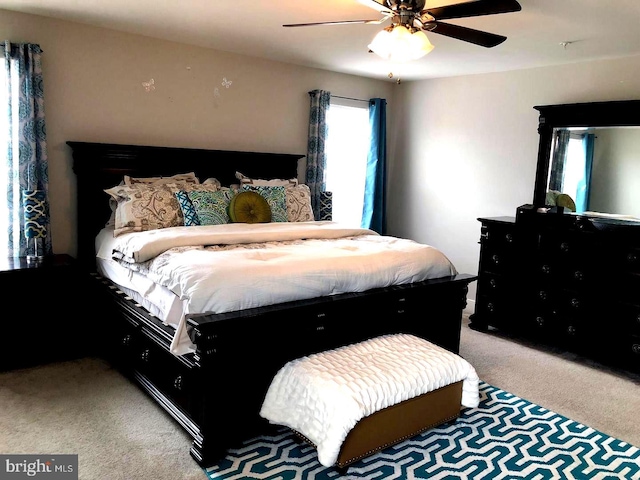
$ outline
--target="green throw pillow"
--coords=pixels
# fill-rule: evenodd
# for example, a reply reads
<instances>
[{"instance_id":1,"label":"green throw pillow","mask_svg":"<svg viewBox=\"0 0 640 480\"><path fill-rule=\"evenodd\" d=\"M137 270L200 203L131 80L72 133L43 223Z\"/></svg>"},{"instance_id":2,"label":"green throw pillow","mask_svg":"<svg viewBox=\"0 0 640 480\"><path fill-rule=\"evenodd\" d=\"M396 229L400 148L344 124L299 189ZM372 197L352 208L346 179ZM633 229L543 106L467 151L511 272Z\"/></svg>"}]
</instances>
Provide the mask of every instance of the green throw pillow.
<instances>
[{"instance_id":1,"label":"green throw pillow","mask_svg":"<svg viewBox=\"0 0 640 480\"><path fill-rule=\"evenodd\" d=\"M252 191L243 191L233 196L229 204L229 216L232 222L237 223L267 223L271 221L272 214L271 209L266 199L256 192Z\"/></svg>"}]
</instances>

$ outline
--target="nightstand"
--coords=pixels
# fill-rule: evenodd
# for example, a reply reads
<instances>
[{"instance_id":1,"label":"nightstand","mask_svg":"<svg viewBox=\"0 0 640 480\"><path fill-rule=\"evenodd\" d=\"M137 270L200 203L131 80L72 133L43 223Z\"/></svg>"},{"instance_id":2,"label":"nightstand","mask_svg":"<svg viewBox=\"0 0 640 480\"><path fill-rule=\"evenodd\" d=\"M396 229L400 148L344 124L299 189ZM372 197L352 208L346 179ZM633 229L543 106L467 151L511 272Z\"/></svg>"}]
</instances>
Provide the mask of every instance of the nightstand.
<instances>
[{"instance_id":1,"label":"nightstand","mask_svg":"<svg viewBox=\"0 0 640 480\"><path fill-rule=\"evenodd\" d=\"M80 311L77 304L81 281L80 271L74 258L65 254L47 256L40 265L27 264L26 258L12 258L0 259L0 283L2 287L3 312L1 324L3 342L0 351L0 370L28 367L47 362L77 358L83 354L83 347L88 341L82 338L79 326Z\"/></svg>"}]
</instances>

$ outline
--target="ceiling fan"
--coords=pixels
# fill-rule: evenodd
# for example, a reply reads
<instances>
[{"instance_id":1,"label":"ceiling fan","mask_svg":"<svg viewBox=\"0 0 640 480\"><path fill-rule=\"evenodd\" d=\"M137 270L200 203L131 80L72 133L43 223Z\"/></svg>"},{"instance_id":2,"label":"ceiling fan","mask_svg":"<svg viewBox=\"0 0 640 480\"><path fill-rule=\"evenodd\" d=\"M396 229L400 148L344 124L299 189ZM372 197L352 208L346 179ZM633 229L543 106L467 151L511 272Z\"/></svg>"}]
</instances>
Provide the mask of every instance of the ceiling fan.
<instances>
[{"instance_id":1,"label":"ceiling fan","mask_svg":"<svg viewBox=\"0 0 640 480\"><path fill-rule=\"evenodd\" d=\"M425 8L425 0L357 0L361 3L378 11L383 15L381 19L367 20L350 20L282 25L286 27L298 27L322 25L357 24L380 24L391 19L391 25L382 31L392 32L398 27L403 27L411 34L424 31L435 33L485 47L490 48L498 45L505 41L507 37L440 21L444 20L516 12L522 10L517 0L477 0L445 6L430 8ZM428 45L424 53L428 53L433 47L426 39L426 35L422 34ZM369 48L375 51L371 44Z\"/></svg>"}]
</instances>

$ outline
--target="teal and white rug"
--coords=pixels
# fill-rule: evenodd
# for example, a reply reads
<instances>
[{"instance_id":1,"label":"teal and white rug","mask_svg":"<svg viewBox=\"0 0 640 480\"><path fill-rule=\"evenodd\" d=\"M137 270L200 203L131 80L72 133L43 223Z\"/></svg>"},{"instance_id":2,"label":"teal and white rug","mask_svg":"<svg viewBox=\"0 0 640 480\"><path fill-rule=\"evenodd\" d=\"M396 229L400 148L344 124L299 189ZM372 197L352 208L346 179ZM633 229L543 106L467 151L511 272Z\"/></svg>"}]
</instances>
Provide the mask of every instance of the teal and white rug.
<instances>
[{"instance_id":1,"label":"teal and white rug","mask_svg":"<svg viewBox=\"0 0 640 480\"><path fill-rule=\"evenodd\" d=\"M534 480L553 479L611 479L640 480L640 449L529 402L485 383L480 382L481 400L478 408L463 410L455 424L435 428L351 465L342 479L528 479ZM286 428L273 435L258 437L247 442L239 449L231 450L221 463L204 471L213 480L267 479L318 480L341 478L337 469L324 467L318 462L315 449L304 443Z\"/></svg>"}]
</instances>

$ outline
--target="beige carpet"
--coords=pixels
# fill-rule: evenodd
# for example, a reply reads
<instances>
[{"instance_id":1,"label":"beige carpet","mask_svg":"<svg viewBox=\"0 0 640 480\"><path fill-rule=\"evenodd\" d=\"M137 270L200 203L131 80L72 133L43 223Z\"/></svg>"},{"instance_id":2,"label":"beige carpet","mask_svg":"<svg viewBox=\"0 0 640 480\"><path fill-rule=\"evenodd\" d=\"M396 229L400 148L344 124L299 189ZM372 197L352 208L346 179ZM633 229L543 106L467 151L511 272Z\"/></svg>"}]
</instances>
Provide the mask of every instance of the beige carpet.
<instances>
[{"instance_id":1,"label":"beige carpet","mask_svg":"<svg viewBox=\"0 0 640 480\"><path fill-rule=\"evenodd\" d=\"M206 480L206 476L189 455L190 439L172 419L134 386L100 359L88 358L79 360L8 372L0 373L0 453L77 453L79 457L79 478L84 479L116 480L133 479L164 480L195 479ZM609 370L575 356L538 348L504 338L495 333L483 334L469 329L464 321L460 354L474 365L481 379L488 383L640 447L640 430L637 419L640 408L640 375Z\"/></svg>"}]
</instances>

